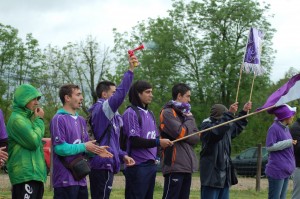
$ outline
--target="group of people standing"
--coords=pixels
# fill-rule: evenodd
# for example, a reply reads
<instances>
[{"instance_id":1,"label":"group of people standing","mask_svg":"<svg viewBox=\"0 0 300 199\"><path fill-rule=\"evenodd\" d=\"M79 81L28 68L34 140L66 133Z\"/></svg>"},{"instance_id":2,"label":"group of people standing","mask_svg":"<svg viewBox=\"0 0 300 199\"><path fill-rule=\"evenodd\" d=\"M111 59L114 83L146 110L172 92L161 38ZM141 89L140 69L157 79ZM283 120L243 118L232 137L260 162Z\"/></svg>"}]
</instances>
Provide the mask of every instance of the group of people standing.
<instances>
[{"instance_id":1,"label":"group of people standing","mask_svg":"<svg viewBox=\"0 0 300 199\"><path fill-rule=\"evenodd\" d=\"M100 198L109 199L112 188L114 175L120 171L121 164L125 165L124 173L126 181L125 194L125 199L149 199L153 198L156 174L156 160L159 153L161 157L164 183L163 199L188 199L192 180L192 173L197 170L198 162L193 147L201 141L202 147L200 158L201 199L229 199L229 189L232 184L231 173L231 140L240 134L248 123L245 118L189 137L183 141L173 142L173 141L228 121L247 114L253 105L249 101L235 117L239 105L236 101L228 110L223 104L216 104L211 108L210 117L204 120L198 129L190 107L191 88L187 84L181 83L174 85L172 89L172 99L164 105L161 111L158 126L152 112L147 108L153 97L151 84L143 80L139 80L133 83L134 70L139 60L133 55L129 59L129 69L125 72L119 87L109 81L102 81L97 84L96 91L98 101L89 108L89 121L77 114L77 110L82 106L83 98L80 88L73 84L65 84L59 88L59 97L63 105L53 117L50 124L51 137L53 148L53 170L52 177L55 199L88 199L88 191L86 178L75 179L70 169L67 165L79 157L88 156L91 170L89 174L90 184L90 193L92 199ZM44 159L42 139L45 131L44 112L39 105L39 100L42 95L37 89L28 84L23 84L16 89L13 102L13 111L7 123L8 145L8 153L0 147L0 154L1 164L7 160L8 171L12 187L12 198L42 198L46 179L46 167ZM273 162L282 157L293 155L292 145L297 143L287 133L281 136L281 131L287 131L285 127L292 122L287 117L279 117L269 131L266 144L270 153L270 160L267 167L267 171L270 187L278 188L277 176L280 172L274 170ZM128 92L130 105L121 116L117 110L123 103ZM4 122L1 126L0 143L7 140ZM285 179L294 170L294 164L278 177ZM126 149L120 147L120 136L126 136ZM289 118L295 115L295 111L289 109L285 110ZM286 149L288 150L280 157L274 151ZM93 137L91 141L88 131L90 127ZM281 186L286 187L285 180Z\"/></svg>"},{"instance_id":2,"label":"group of people standing","mask_svg":"<svg viewBox=\"0 0 300 199\"><path fill-rule=\"evenodd\" d=\"M133 83L134 70L138 62L136 56L130 56L129 61L129 69L124 74L122 81L118 87L113 82L107 81L99 82L96 89L98 100L89 110L89 121L77 114L77 110L82 106L83 98L80 88L73 84L65 84L59 88L59 97L62 103L62 108L57 111L50 123L50 130L53 149L53 168L52 179L55 199L66 198L72 199L76 198L81 199L88 198L88 191L86 178L76 179L71 170L71 164L78 158L88 156L91 170L89 174L91 198L110 198L114 175L120 171L121 164L125 165L124 174L126 179L125 198L153 198L157 166L156 161L158 154L162 149L163 171L165 178L164 198L188 198L191 181L191 174L197 170L197 160L192 148L199 140L199 136L194 136L187 141L173 144L173 140L193 133L198 131L193 116L190 111L190 103L191 90L189 86L182 83L174 86L172 92L173 100L166 104L161 113L160 119L161 123L157 126L154 114L147 108L153 99L152 86L148 82L140 80ZM7 124L7 135L5 125L1 125L6 139L8 133L8 153L1 149L1 161L6 161L10 180L12 185L12 198L43 198L44 184L47 178L42 139L45 131L44 112L38 101L42 95L36 88L28 84L23 84L15 90L13 104L13 110ZM123 103L128 92L130 104L122 115L119 114L118 109ZM126 137L127 141L125 150L120 147L120 134ZM94 138L91 140L88 132L90 128Z\"/></svg>"}]
</instances>

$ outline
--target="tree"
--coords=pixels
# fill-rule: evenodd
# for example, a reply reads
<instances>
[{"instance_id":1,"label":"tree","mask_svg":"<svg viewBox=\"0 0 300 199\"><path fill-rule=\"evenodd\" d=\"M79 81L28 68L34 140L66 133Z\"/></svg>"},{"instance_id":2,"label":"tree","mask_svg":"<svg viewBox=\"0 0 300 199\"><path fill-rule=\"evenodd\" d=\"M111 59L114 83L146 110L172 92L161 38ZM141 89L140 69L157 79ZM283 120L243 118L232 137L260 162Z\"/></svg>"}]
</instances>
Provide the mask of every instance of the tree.
<instances>
[{"instance_id":1,"label":"tree","mask_svg":"<svg viewBox=\"0 0 300 199\"><path fill-rule=\"evenodd\" d=\"M31 84L38 83L35 85L39 85L40 79L40 75L43 73L44 69L41 63L42 58L41 57L41 50L39 49L39 45L38 40L34 39L32 35L33 34L27 34L26 37L26 41L25 43L21 42L20 41L16 52L16 60L14 64L13 70L10 71L15 74L17 78L18 82L17 84L20 85L25 83L28 82L33 83Z\"/></svg>"},{"instance_id":2,"label":"tree","mask_svg":"<svg viewBox=\"0 0 300 199\"><path fill-rule=\"evenodd\" d=\"M263 79L268 82L268 76L270 69L270 65L273 62L272 57L273 51L270 47L274 30L268 22L264 13L268 11L269 7L268 5L263 8L255 1L241 0L205 0L200 2L192 1L186 5L181 1L175 1L173 5L174 9L170 13L171 17L181 26L186 29L189 34L192 33L196 36L193 43L201 43L204 45L199 46L205 56L202 56L201 63L204 63L201 72L196 73L195 66L189 64L187 65L194 74L199 75L198 79L203 80L197 84L202 88L198 88L204 95L206 99L204 101L210 101L221 102L228 105L232 102L235 95L240 68L246 43L249 30L251 26L261 28L265 34L263 54L269 56L265 56L262 64L268 72ZM250 79L244 76L243 82L250 88ZM192 57L192 53L188 53Z\"/></svg>"},{"instance_id":3,"label":"tree","mask_svg":"<svg viewBox=\"0 0 300 199\"><path fill-rule=\"evenodd\" d=\"M21 40L18 36L18 30L8 25L4 25L0 23L0 72L1 82L0 80L1 88L2 92L1 93L2 100L1 107L5 115L8 115L9 111L8 110L10 102L12 98L12 94L11 94L13 90L10 86L12 81L12 78L16 78L11 76L11 70L13 69L13 65L16 59L17 49L19 44Z\"/></svg>"},{"instance_id":4,"label":"tree","mask_svg":"<svg viewBox=\"0 0 300 199\"><path fill-rule=\"evenodd\" d=\"M257 97L261 95L255 92L260 88L265 87L270 83L269 75L270 73L270 66L273 62L273 51L271 47L271 41L274 31L267 19L267 13L269 9L269 4L262 8L256 1L240 0L231 1L227 0L207 0L199 2L193 1L187 4L183 0L173 2L173 7L169 12L169 17L164 18L150 19L146 22L141 22L133 28L131 33L126 32L122 34L115 31L115 44L114 52L119 52L118 57L123 57L126 47L142 41L152 41L159 47L153 50L145 50L139 57L142 63L142 67L138 69L136 77L146 79L155 82L155 87L162 88L167 88L169 92L171 85L178 81L188 82L193 88L194 104L200 105L197 111L204 112L208 112L207 108L214 103L222 103L229 106L234 100L235 94L239 77L239 74L250 26L261 28L265 34L262 64L265 68L267 72L265 76L256 78L255 91L253 95L253 100L257 100ZM242 80L241 89L241 99L246 102L249 98L250 89L253 75L244 75ZM167 90L160 90L159 93L163 93Z\"/></svg>"},{"instance_id":5,"label":"tree","mask_svg":"<svg viewBox=\"0 0 300 199\"><path fill-rule=\"evenodd\" d=\"M56 84L59 83L58 87L65 83L69 83L78 84L81 89L85 99L82 107L85 113L87 113L88 106L96 101L97 97L95 93L95 87L97 83L105 78L109 75L110 61L108 48L104 46L101 50L99 44L95 40L95 39L90 36L88 36L86 40L79 43L70 43L62 48L62 50L56 48L56 49L50 47L45 53L45 65L48 65L51 78L53 80L52 83L56 82Z\"/></svg>"}]
</instances>

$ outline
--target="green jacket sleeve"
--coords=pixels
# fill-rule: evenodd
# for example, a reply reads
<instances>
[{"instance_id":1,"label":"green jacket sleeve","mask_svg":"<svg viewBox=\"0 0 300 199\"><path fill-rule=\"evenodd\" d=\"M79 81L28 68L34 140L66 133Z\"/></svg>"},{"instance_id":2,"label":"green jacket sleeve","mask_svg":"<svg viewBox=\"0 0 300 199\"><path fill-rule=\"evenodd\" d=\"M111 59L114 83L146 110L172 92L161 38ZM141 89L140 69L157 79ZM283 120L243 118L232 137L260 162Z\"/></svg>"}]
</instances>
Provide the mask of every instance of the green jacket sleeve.
<instances>
[{"instance_id":1,"label":"green jacket sleeve","mask_svg":"<svg viewBox=\"0 0 300 199\"><path fill-rule=\"evenodd\" d=\"M26 121L20 118L15 120L12 125L12 131L15 133L11 134L11 135L14 140L23 147L29 150L35 150L42 145L41 141L44 135L45 128L44 123L44 121L40 118L38 117L33 120L32 125Z\"/></svg>"}]
</instances>

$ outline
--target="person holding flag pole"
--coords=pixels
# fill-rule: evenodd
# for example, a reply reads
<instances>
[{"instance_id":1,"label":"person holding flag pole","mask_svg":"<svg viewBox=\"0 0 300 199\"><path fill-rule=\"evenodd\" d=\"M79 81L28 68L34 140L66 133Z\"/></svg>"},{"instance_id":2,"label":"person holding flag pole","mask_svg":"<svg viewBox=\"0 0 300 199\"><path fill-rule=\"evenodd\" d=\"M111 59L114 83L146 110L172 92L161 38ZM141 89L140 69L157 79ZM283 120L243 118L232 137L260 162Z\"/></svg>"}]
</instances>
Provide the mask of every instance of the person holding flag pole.
<instances>
[{"instance_id":1,"label":"person holding flag pole","mask_svg":"<svg viewBox=\"0 0 300 199\"><path fill-rule=\"evenodd\" d=\"M299 93L300 87L300 74L296 74L298 75L293 76L290 80L277 90L269 96L264 105L259 108L256 109L256 111L239 117L217 125L191 134L178 139L177 139L171 142L175 143L184 140L192 136L199 135L207 131L220 127L229 123L235 122L235 121L243 119L271 109L298 99L300 99L300 91Z\"/></svg>"},{"instance_id":2,"label":"person holding flag pole","mask_svg":"<svg viewBox=\"0 0 300 199\"><path fill-rule=\"evenodd\" d=\"M231 185L237 184L237 178L234 172L234 168L231 161L231 140L238 136L244 129L248 123L247 119L244 118L223 126L207 131L201 135L202 149L200 153L200 169L201 191L201 199L229 199L229 189ZM212 106L209 118L205 119L199 129L207 129L233 119L238 109L238 102L235 102L230 106L229 111L223 104L216 104ZM242 111L239 112L238 117L241 116L246 115L248 111L252 108L252 102L247 102L244 106Z\"/></svg>"},{"instance_id":3,"label":"person holding flag pole","mask_svg":"<svg viewBox=\"0 0 300 199\"><path fill-rule=\"evenodd\" d=\"M300 74L296 74L298 75L293 76L290 80L277 90L273 93L271 94L267 100L264 105L257 109L255 112L245 115L229 120L226 122L220 123L218 124L205 129L194 133L175 140L172 142L175 143L181 141L193 136L197 135L197 136L201 135L201 138L203 133L208 131L212 132L213 129L218 129L223 126L237 121L245 118L265 111L269 111L270 113L274 113L274 110L279 109L283 105L290 102L294 100L300 99L300 91L299 93L300 85ZM272 186L271 188L272 190L276 190L276 185L280 184L278 183L272 183L271 181ZM282 188L279 192L284 194L284 192ZM250 108L250 104L248 104L248 108ZM291 143L295 144L294 141ZM245 105L244 107L244 112L245 110ZM267 144L269 143L267 139ZM272 145L268 146L271 147ZM223 110L225 113L224 109Z\"/></svg>"}]
</instances>

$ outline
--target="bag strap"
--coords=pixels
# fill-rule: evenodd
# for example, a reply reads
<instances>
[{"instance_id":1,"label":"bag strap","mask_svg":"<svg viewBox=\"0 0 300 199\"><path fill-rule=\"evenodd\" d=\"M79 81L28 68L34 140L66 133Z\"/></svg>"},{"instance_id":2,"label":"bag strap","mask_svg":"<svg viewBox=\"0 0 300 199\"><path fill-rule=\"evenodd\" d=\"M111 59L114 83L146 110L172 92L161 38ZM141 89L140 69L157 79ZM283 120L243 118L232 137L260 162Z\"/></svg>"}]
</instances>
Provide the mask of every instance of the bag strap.
<instances>
[{"instance_id":1,"label":"bag strap","mask_svg":"<svg viewBox=\"0 0 300 199\"><path fill-rule=\"evenodd\" d=\"M126 107L128 108L125 109L132 108L134 110L138 118L138 122L141 127L142 125L142 119L140 115L140 113L138 107L132 104Z\"/></svg>"},{"instance_id":2,"label":"bag strap","mask_svg":"<svg viewBox=\"0 0 300 199\"><path fill-rule=\"evenodd\" d=\"M66 162L65 157L66 156L62 156L58 155L58 157L64 166L68 169L70 169L70 164ZM80 127L82 128L80 128L81 132L81 143L84 143L84 129L81 121L78 123L80 123Z\"/></svg>"},{"instance_id":3,"label":"bag strap","mask_svg":"<svg viewBox=\"0 0 300 199\"><path fill-rule=\"evenodd\" d=\"M113 126L111 122L110 122L106 129L105 130L102 134L99 139L96 140L96 141L99 145L101 141L102 141L106 134L107 134L108 138L108 142L107 145L111 144L110 143L111 134L111 130L112 126Z\"/></svg>"},{"instance_id":4,"label":"bag strap","mask_svg":"<svg viewBox=\"0 0 300 199\"><path fill-rule=\"evenodd\" d=\"M95 141L100 145L101 140L102 141L108 131L108 141L107 145L111 144L110 143L111 135L111 129L113 125L111 121L109 121L109 125L106 127L105 131L101 134L100 138ZM94 130L92 126L92 112L89 112L88 119L89 124L92 132L95 138ZM99 101L96 103L100 103L102 104L104 103Z\"/></svg>"}]
</instances>

